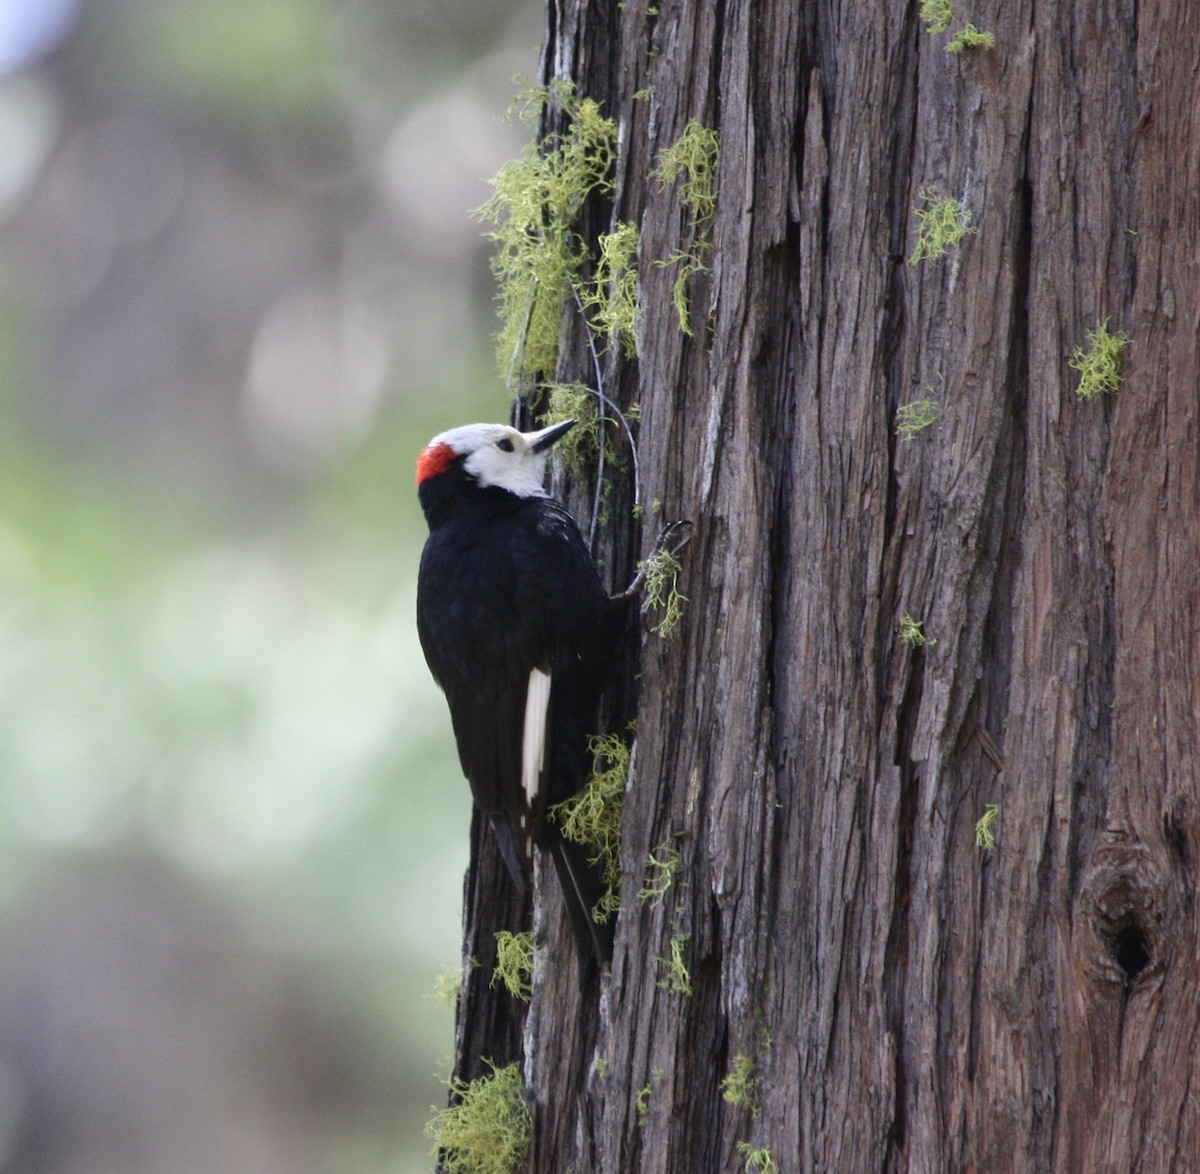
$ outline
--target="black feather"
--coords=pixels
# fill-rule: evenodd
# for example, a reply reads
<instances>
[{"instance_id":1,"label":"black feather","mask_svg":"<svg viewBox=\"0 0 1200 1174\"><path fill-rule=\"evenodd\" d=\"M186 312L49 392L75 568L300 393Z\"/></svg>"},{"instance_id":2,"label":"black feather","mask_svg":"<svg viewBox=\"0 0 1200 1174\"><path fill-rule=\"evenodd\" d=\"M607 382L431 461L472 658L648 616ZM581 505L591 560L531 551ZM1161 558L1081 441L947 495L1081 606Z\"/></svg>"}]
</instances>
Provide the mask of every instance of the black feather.
<instances>
[{"instance_id":1,"label":"black feather","mask_svg":"<svg viewBox=\"0 0 1200 1174\"><path fill-rule=\"evenodd\" d=\"M519 497L503 489L479 487L457 463L421 484L419 493L431 530L421 561L417 606L418 632L431 673L447 695L460 760L477 806L491 817L515 880L523 884L532 864L524 845L529 840L552 852L579 945L606 964L611 954L611 934L596 925L590 913L604 886L582 851L573 850L545 817L546 808L581 791L588 778L587 738L598 731L599 703L611 673L621 631L631 611L631 600L609 597L577 525L561 504L547 497ZM532 669L551 674L551 696L543 777L531 805L520 782L526 693Z\"/></svg>"}]
</instances>

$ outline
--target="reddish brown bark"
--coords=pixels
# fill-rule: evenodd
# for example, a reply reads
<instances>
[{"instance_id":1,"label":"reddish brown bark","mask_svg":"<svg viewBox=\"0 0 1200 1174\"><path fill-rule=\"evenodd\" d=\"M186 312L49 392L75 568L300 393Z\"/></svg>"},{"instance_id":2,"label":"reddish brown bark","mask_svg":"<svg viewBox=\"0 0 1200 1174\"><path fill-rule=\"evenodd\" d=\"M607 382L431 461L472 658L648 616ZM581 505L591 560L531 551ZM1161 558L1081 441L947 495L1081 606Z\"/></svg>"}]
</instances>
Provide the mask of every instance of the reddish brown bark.
<instances>
[{"instance_id":1,"label":"reddish brown bark","mask_svg":"<svg viewBox=\"0 0 1200 1174\"><path fill-rule=\"evenodd\" d=\"M638 361L610 369L611 383L642 403L641 460L648 495L697 525L685 558L689 609L677 643L644 642L634 769L625 809L624 890L613 975L602 991L577 992L552 877L537 901L545 953L525 1031L524 1059L535 1120L533 1170L739 1170L738 1142L767 1147L782 1170L1189 1170L1198 1169L1196 900L1200 719L1200 474L1197 463L1200 189L1200 9L1157 2L980 3L960 15L995 34L995 49L954 55L894 0L697 4L565 0L552 7L546 62L621 120L613 216L640 224L645 317ZM649 178L657 156L693 117L721 133L711 272L691 284L693 338L680 333L670 301L672 271L652 265L695 238L677 193ZM963 201L979 230L943 261L910 266L918 190L932 186ZM1083 403L1069 357L1103 319L1131 336L1120 393ZM648 853L663 843L682 852L682 880L657 909L637 899ZM940 421L912 443L896 439L895 410L929 385L939 389ZM758 1116L723 1099L718 1084L741 1053L761 1074ZM686 933L691 997L657 986L672 934ZM976 848L973 825L990 802L1000 805L996 853ZM896 638L903 611L938 642L914 651Z\"/></svg>"}]
</instances>

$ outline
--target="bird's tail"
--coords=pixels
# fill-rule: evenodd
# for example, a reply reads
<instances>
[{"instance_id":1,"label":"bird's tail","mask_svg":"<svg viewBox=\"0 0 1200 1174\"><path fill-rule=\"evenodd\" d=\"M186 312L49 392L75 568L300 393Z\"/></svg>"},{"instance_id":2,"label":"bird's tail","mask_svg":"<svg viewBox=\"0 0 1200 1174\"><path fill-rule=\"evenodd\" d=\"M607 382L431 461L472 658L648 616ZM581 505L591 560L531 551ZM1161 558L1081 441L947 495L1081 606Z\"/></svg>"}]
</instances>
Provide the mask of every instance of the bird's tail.
<instances>
[{"instance_id":1,"label":"bird's tail","mask_svg":"<svg viewBox=\"0 0 1200 1174\"><path fill-rule=\"evenodd\" d=\"M523 897L529 889L528 881L516 839L507 818L494 814L489 817L496 841L507 869L519 894Z\"/></svg>"},{"instance_id":2,"label":"bird's tail","mask_svg":"<svg viewBox=\"0 0 1200 1174\"><path fill-rule=\"evenodd\" d=\"M581 986L588 982L593 966L602 971L610 968L613 951L614 929L611 922L598 922L592 914L608 890L601 869L591 860L592 854L587 847L564 839L560 834L554 834L546 845L552 857L563 894L577 950Z\"/></svg>"}]
</instances>

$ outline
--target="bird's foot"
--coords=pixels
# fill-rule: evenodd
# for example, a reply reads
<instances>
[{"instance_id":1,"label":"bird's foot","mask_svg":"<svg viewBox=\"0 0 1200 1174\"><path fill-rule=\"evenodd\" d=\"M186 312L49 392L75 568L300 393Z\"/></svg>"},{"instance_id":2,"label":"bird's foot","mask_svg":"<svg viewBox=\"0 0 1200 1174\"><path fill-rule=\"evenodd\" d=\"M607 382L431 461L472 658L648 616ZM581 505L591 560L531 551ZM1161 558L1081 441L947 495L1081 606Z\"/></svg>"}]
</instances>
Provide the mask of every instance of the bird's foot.
<instances>
[{"instance_id":1,"label":"bird's foot","mask_svg":"<svg viewBox=\"0 0 1200 1174\"><path fill-rule=\"evenodd\" d=\"M654 560L664 553L673 558L677 556L689 540L692 523L688 521L675 521L667 524L659 534L649 555L639 565L638 573L630 584L616 599L621 600L631 599L639 595L645 585L648 571Z\"/></svg>"},{"instance_id":2,"label":"bird's foot","mask_svg":"<svg viewBox=\"0 0 1200 1174\"><path fill-rule=\"evenodd\" d=\"M692 523L686 520L681 520L668 523L660 533L650 554L651 559L664 551L676 557L690 539Z\"/></svg>"}]
</instances>

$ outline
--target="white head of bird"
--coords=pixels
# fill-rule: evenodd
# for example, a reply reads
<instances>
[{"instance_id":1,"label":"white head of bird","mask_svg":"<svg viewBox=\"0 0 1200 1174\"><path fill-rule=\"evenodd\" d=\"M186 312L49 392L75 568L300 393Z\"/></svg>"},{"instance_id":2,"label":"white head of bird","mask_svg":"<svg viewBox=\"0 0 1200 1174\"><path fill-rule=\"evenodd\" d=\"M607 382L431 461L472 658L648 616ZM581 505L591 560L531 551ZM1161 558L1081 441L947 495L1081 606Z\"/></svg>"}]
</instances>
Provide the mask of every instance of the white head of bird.
<instances>
[{"instance_id":1,"label":"white head of bird","mask_svg":"<svg viewBox=\"0 0 1200 1174\"><path fill-rule=\"evenodd\" d=\"M533 432L522 432L508 425L480 423L461 426L439 434L429 442L418 461L418 484L441 473L454 461L462 458L462 469L481 486L501 488L519 497L545 496L544 483L546 461L550 446L575 424L576 420L567 420Z\"/></svg>"}]
</instances>

